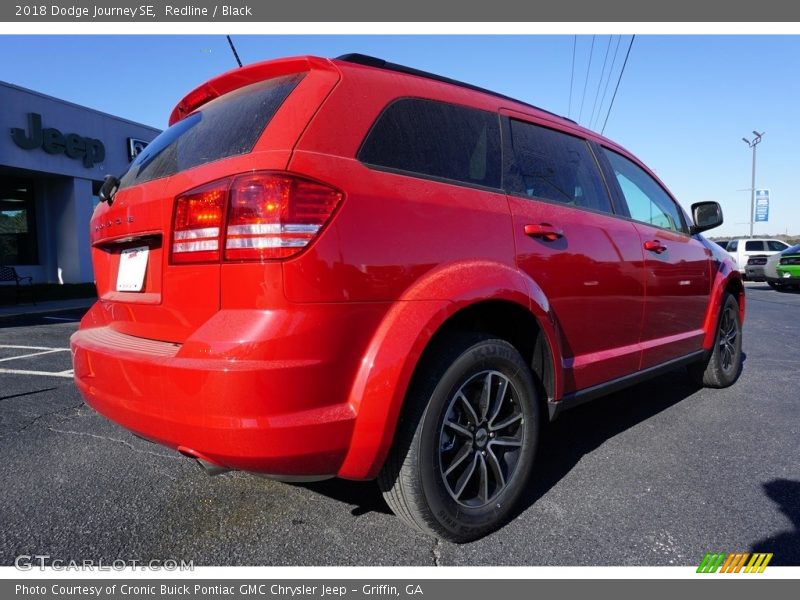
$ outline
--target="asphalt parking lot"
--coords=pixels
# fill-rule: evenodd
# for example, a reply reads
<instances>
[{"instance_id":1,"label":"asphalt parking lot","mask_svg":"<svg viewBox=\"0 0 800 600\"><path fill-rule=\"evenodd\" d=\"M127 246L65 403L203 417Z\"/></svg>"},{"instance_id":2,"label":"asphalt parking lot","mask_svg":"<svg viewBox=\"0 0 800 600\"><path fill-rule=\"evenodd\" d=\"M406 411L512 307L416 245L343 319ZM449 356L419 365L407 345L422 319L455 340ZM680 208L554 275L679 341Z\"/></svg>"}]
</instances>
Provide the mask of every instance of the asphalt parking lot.
<instances>
[{"instance_id":1,"label":"asphalt parking lot","mask_svg":"<svg viewBox=\"0 0 800 600\"><path fill-rule=\"evenodd\" d=\"M137 438L94 413L82 401L72 382L68 340L82 311L0 319L0 564L10 565L18 555L45 554L59 560L191 560L196 565L698 565L706 552L774 552L772 564L800 565L800 394L798 390L800 293L778 293L760 284L748 284L744 372L735 386L726 390L696 390L681 370L565 413L547 430L537 459L536 473L517 517L499 532L472 544L456 545L428 538L407 529L391 514L372 484L332 481L308 485L290 485L240 473L209 477L187 458Z\"/></svg>"}]
</instances>

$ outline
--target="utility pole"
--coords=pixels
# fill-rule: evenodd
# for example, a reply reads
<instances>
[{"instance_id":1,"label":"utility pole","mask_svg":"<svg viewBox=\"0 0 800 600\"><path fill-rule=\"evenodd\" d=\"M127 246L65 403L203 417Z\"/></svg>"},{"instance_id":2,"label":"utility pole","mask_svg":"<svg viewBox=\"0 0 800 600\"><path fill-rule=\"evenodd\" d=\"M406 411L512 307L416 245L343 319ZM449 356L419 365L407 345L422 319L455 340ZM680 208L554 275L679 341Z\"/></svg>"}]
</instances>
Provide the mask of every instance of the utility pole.
<instances>
[{"instance_id":1,"label":"utility pole","mask_svg":"<svg viewBox=\"0 0 800 600\"><path fill-rule=\"evenodd\" d=\"M760 142L765 132L758 133L757 131L753 130L752 132L755 137L751 141L743 137L742 139L752 150L752 175L750 192L751 190L751 207L750 228L749 237L753 238L753 232L755 216L755 185L756 163L756 147Z\"/></svg>"}]
</instances>

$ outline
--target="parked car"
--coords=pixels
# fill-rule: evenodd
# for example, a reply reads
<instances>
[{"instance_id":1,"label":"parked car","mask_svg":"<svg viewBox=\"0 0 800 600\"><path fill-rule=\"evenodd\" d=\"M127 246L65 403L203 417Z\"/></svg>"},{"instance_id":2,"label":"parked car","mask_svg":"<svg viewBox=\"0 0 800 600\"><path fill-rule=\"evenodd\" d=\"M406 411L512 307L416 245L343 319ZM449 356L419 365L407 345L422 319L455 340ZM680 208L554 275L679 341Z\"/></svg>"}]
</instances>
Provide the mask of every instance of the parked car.
<instances>
[{"instance_id":1,"label":"parked car","mask_svg":"<svg viewBox=\"0 0 800 600\"><path fill-rule=\"evenodd\" d=\"M238 469L290 480L375 479L397 516L419 530L458 542L476 539L501 526L526 487L543 422L585 401L685 365L696 382L713 387L731 386L740 374L744 288L733 260L699 233L722 223L721 207L712 201L694 204L691 220L652 172L623 147L566 119L490 91L370 57L350 55L331 60L305 56L260 63L226 73L191 91L172 111L169 128L147 146L121 178L108 177L90 225L98 298L71 339L76 384L91 407L143 437L174 449L213 470Z\"/></svg>"},{"instance_id":2,"label":"parked car","mask_svg":"<svg viewBox=\"0 0 800 600\"><path fill-rule=\"evenodd\" d=\"M783 256L800 254L800 245L795 245L777 254L770 256L764 266L764 277L769 286L777 290L785 288L788 284L779 274L777 268L780 261Z\"/></svg>"},{"instance_id":3,"label":"parked car","mask_svg":"<svg viewBox=\"0 0 800 600\"><path fill-rule=\"evenodd\" d=\"M800 245L782 253L776 267L779 281L781 286L800 286Z\"/></svg>"},{"instance_id":4,"label":"parked car","mask_svg":"<svg viewBox=\"0 0 800 600\"><path fill-rule=\"evenodd\" d=\"M746 264L745 273L745 277L748 281L761 282L766 281L764 270L769 256L765 255L756 255L749 258Z\"/></svg>"},{"instance_id":5,"label":"parked car","mask_svg":"<svg viewBox=\"0 0 800 600\"><path fill-rule=\"evenodd\" d=\"M757 255L763 255L768 256L776 254L788 248L790 246L781 240L771 239L758 239L742 238L730 240L727 245L726 250L735 261L740 272L745 275L747 263L750 257Z\"/></svg>"}]
</instances>

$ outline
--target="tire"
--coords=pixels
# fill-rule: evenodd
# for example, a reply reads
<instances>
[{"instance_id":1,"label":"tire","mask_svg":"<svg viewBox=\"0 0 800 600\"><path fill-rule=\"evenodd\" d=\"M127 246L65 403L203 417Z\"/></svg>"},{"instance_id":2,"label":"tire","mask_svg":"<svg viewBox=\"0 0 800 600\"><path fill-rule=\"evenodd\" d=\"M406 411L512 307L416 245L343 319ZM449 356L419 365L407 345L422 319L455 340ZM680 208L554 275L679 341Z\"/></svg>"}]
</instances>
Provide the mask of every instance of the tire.
<instances>
[{"instance_id":1,"label":"tire","mask_svg":"<svg viewBox=\"0 0 800 600\"><path fill-rule=\"evenodd\" d=\"M377 481L388 505L401 520L424 533L459 543L475 540L497 529L505 523L524 489L533 464L541 419L532 373L516 349L506 341L476 334L451 336L426 353L410 387L391 451Z\"/></svg>"},{"instance_id":2,"label":"tire","mask_svg":"<svg viewBox=\"0 0 800 600\"><path fill-rule=\"evenodd\" d=\"M704 362L689 366L690 376L697 385L713 388L724 388L733 384L738 378L741 369L742 349L742 328L739 310L739 304L733 295L726 292L720 313L713 347Z\"/></svg>"},{"instance_id":3,"label":"tire","mask_svg":"<svg viewBox=\"0 0 800 600\"><path fill-rule=\"evenodd\" d=\"M780 283L772 281L767 281L767 284L774 290L781 291L785 289L784 285Z\"/></svg>"}]
</instances>

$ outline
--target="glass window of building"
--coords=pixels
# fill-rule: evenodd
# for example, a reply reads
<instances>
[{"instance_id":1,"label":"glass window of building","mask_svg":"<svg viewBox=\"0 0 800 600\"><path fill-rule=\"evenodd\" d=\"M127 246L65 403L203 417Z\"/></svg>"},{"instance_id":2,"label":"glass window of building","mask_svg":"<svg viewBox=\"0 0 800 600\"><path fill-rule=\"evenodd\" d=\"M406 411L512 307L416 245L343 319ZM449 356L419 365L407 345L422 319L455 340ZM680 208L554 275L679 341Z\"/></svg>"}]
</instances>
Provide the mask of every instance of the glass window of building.
<instances>
[{"instance_id":1,"label":"glass window of building","mask_svg":"<svg viewBox=\"0 0 800 600\"><path fill-rule=\"evenodd\" d=\"M31 265L38 264L37 241L35 226L34 200L31 180L15 178L3 178L0 182L0 265Z\"/></svg>"}]
</instances>

